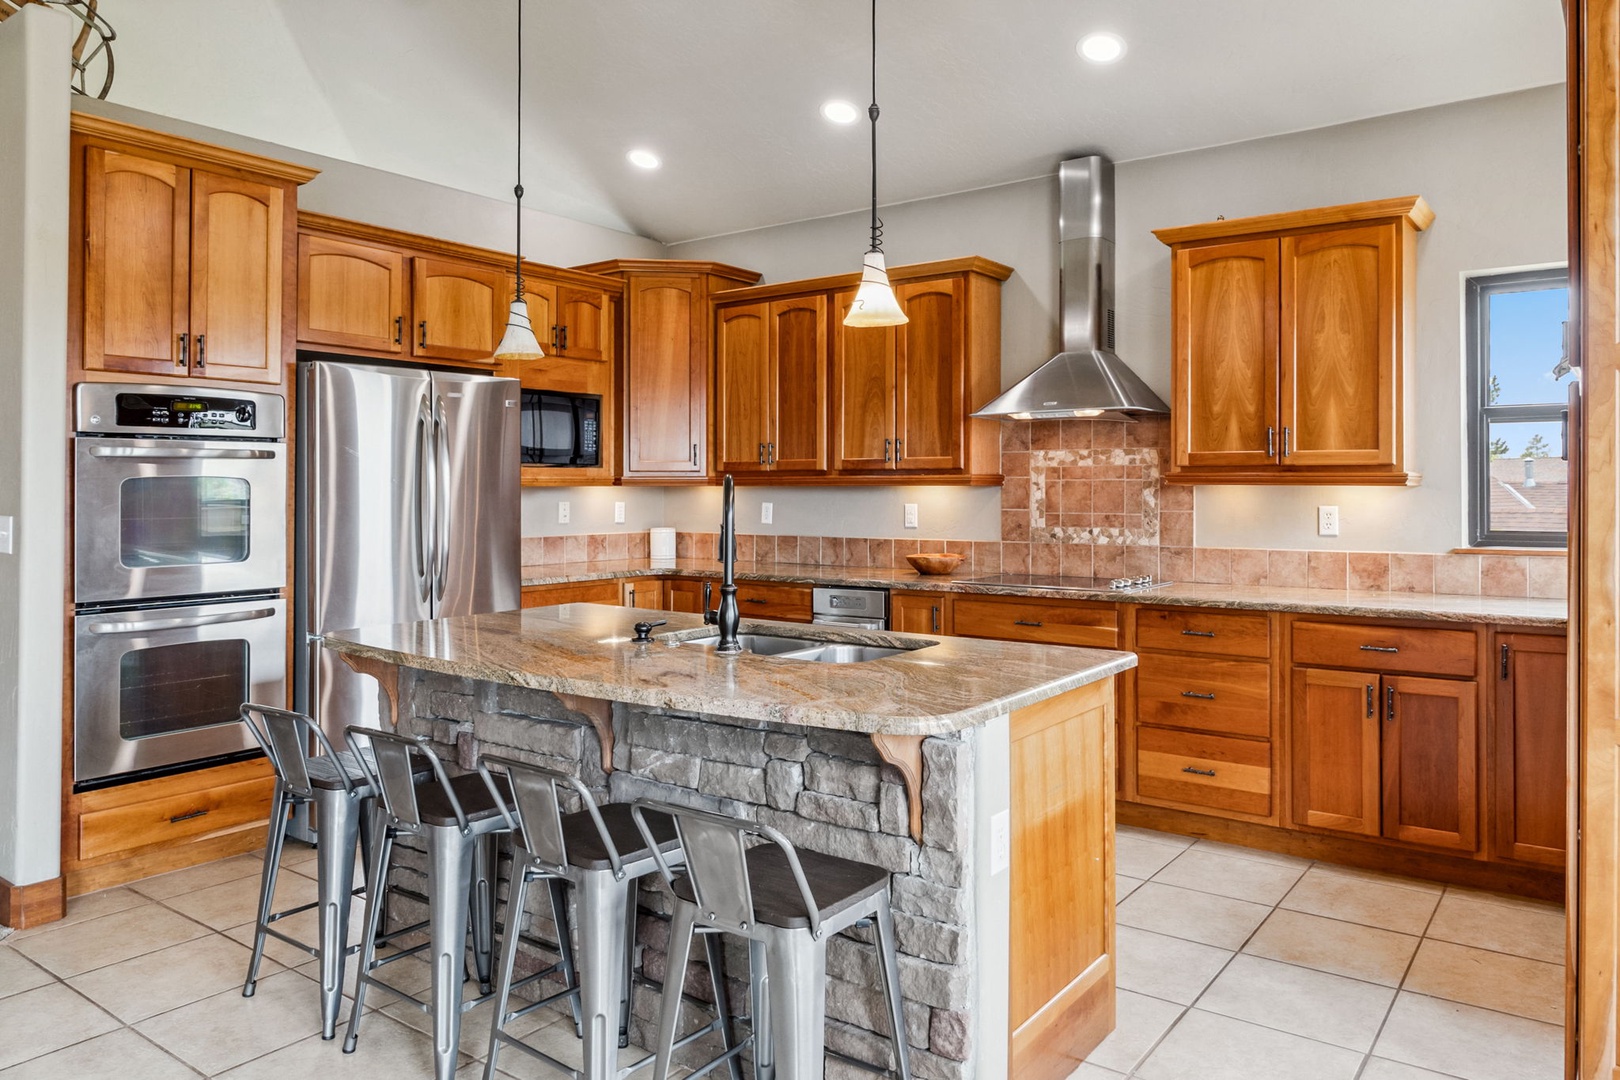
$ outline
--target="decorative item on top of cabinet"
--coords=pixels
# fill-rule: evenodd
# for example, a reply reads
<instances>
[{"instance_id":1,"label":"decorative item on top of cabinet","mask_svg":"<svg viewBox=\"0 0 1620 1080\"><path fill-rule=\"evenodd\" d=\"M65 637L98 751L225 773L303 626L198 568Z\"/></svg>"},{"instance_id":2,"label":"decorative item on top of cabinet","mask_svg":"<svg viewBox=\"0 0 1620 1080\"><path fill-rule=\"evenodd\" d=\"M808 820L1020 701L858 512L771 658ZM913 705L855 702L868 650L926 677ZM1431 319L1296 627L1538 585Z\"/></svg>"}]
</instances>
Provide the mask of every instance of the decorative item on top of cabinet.
<instances>
[{"instance_id":1,"label":"decorative item on top of cabinet","mask_svg":"<svg viewBox=\"0 0 1620 1080\"><path fill-rule=\"evenodd\" d=\"M1496 687L1491 725L1491 769L1494 780L1492 853L1499 858L1559 868L1565 867L1569 729L1567 679L1567 643L1565 635L1499 632L1495 637Z\"/></svg>"},{"instance_id":2,"label":"decorative item on top of cabinet","mask_svg":"<svg viewBox=\"0 0 1620 1080\"><path fill-rule=\"evenodd\" d=\"M1435 217L1421 197L1411 196L1154 231L1172 250L1172 458L1167 480L1190 483L1286 483L1415 484L1422 478L1408 470L1405 457L1416 416L1412 407L1417 236Z\"/></svg>"},{"instance_id":3,"label":"decorative item on top of cabinet","mask_svg":"<svg viewBox=\"0 0 1620 1080\"><path fill-rule=\"evenodd\" d=\"M711 419L708 406L712 371L710 332L712 295L760 280L755 272L712 262L648 260L612 260L579 267L584 271L624 280L621 337L623 358L620 381L624 429L621 476L626 482L686 480L701 482L708 480Z\"/></svg>"},{"instance_id":4,"label":"decorative item on top of cabinet","mask_svg":"<svg viewBox=\"0 0 1620 1080\"><path fill-rule=\"evenodd\" d=\"M70 246L70 353L83 373L95 372L97 380L149 380L152 376L279 384L292 357L292 305L296 252L296 187L316 175L316 171L76 112L72 119L71 234L83 240Z\"/></svg>"}]
</instances>

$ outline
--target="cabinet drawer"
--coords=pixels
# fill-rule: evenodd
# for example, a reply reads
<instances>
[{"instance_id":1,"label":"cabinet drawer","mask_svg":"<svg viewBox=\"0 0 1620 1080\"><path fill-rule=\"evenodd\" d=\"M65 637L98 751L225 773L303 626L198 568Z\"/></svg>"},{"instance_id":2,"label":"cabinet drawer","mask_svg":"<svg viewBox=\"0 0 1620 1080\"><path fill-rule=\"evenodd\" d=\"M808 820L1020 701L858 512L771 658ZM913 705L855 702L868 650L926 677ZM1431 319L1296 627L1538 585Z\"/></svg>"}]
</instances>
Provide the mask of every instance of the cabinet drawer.
<instances>
[{"instance_id":1,"label":"cabinet drawer","mask_svg":"<svg viewBox=\"0 0 1620 1080\"><path fill-rule=\"evenodd\" d=\"M811 621L812 599L812 587L802 585L758 582L738 582L736 595L743 618L758 618L807 623ZM717 582L714 589L714 604L718 607L720 586Z\"/></svg>"},{"instance_id":2,"label":"cabinet drawer","mask_svg":"<svg viewBox=\"0 0 1620 1080\"><path fill-rule=\"evenodd\" d=\"M1392 672L1409 672L1464 677L1476 674L1477 638L1472 631L1307 622L1294 623L1292 638L1293 662L1298 665L1316 667L1335 667Z\"/></svg>"},{"instance_id":3,"label":"cabinet drawer","mask_svg":"<svg viewBox=\"0 0 1620 1080\"><path fill-rule=\"evenodd\" d=\"M1145 608L1137 613L1137 643L1139 648L1258 658L1271 656L1270 617L1263 613L1216 612L1193 609L1165 609Z\"/></svg>"},{"instance_id":4,"label":"cabinet drawer","mask_svg":"<svg viewBox=\"0 0 1620 1080\"><path fill-rule=\"evenodd\" d=\"M1118 642L1117 613L1114 605L1077 602L1062 602L958 596L953 603L953 627L956 634L962 636L1040 643L1113 648Z\"/></svg>"},{"instance_id":5,"label":"cabinet drawer","mask_svg":"<svg viewBox=\"0 0 1620 1080\"><path fill-rule=\"evenodd\" d=\"M1271 743L1145 727L1137 730L1137 789L1142 798L1261 816L1271 814Z\"/></svg>"},{"instance_id":6,"label":"cabinet drawer","mask_svg":"<svg viewBox=\"0 0 1620 1080\"><path fill-rule=\"evenodd\" d=\"M1271 700L1270 667L1267 662L1173 656L1145 653L1140 655L1137 673L1137 717L1139 723L1191 728L1210 733L1268 737L1270 733Z\"/></svg>"},{"instance_id":7,"label":"cabinet drawer","mask_svg":"<svg viewBox=\"0 0 1620 1080\"><path fill-rule=\"evenodd\" d=\"M521 590L521 607L528 608L575 603L594 603L612 605L621 605L623 601L620 582L608 579L599 581L568 582L551 585L525 586Z\"/></svg>"},{"instance_id":8,"label":"cabinet drawer","mask_svg":"<svg viewBox=\"0 0 1620 1080\"><path fill-rule=\"evenodd\" d=\"M88 860L158 844L174 843L266 820L269 816L274 777L264 777L198 791L179 793L151 800L86 812L79 819L79 860Z\"/></svg>"}]
</instances>

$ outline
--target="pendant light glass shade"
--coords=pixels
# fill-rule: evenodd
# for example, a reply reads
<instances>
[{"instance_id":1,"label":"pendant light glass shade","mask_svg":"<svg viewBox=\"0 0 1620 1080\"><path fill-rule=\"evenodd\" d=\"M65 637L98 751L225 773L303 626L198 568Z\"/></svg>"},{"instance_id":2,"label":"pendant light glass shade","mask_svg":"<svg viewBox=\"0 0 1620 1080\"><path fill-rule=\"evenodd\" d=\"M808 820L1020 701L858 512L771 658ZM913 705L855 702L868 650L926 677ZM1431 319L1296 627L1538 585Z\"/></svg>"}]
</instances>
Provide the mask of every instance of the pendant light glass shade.
<instances>
[{"instance_id":1,"label":"pendant light glass shade","mask_svg":"<svg viewBox=\"0 0 1620 1080\"><path fill-rule=\"evenodd\" d=\"M512 301L509 310L509 320L502 339L494 353L495 359L520 361L541 359L545 355L533 331L525 300L520 295Z\"/></svg>"},{"instance_id":2,"label":"pendant light glass shade","mask_svg":"<svg viewBox=\"0 0 1620 1080\"><path fill-rule=\"evenodd\" d=\"M844 325L855 327L875 327L901 325L909 321L899 304L889 281L883 253L869 250L864 259L861 280L854 300L844 320Z\"/></svg>"}]
</instances>

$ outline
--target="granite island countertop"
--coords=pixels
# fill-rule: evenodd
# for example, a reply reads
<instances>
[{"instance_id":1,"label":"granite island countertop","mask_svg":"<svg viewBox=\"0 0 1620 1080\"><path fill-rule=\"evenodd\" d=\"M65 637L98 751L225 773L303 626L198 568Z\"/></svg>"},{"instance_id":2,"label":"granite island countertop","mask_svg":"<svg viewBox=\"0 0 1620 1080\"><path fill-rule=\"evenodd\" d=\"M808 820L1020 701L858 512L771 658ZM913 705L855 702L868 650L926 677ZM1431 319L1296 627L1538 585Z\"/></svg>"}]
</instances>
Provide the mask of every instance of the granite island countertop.
<instances>
[{"instance_id":1,"label":"granite island countertop","mask_svg":"<svg viewBox=\"0 0 1620 1080\"><path fill-rule=\"evenodd\" d=\"M1100 601L1245 610L1278 611L1335 616L1412 619L1558 628L1567 624L1567 602L1563 599L1213 584L1177 583L1138 592L1087 591L973 583L970 571L938 576L922 575L908 569L843 567L790 563L758 562L738 566L737 580L818 585L860 586L914 591ZM719 562L705 559L660 560L633 559L529 566L521 569L521 585L530 586L637 577L719 577Z\"/></svg>"},{"instance_id":2,"label":"granite island countertop","mask_svg":"<svg viewBox=\"0 0 1620 1080\"><path fill-rule=\"evenodd\" d=\"M633 643L633 625L649 613L596 604L574 604L339 631L325 635L325 647L346 655L404 667L582 697L790 725L876 734L927 736L954 732L1135 667L1136 655L1117 651L744 620L741 630L830 641L909 648L904 654L853 664L831 664L754 655L722 657L692 641L715 634L696 614L666 613L651 645Z\"/></svg>"}]
</instances>

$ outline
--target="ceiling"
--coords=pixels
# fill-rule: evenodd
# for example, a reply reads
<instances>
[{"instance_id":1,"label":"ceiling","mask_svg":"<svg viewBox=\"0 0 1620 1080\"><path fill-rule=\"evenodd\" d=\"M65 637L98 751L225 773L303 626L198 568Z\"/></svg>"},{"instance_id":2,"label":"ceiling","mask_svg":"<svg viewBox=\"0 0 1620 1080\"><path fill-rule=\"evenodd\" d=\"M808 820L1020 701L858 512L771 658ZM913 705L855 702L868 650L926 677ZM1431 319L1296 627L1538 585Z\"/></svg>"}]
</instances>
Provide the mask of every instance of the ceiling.
<instances>
[{"instance_id":1,"label":"ceiling","mask_svg":"<svg viewBox=\"0 0 1620 1080\"><path fill-rule=\"evenodd\" d=\"M1103 152L1122 162L1560 82L1564 76L1560 0L1355 0L884 0L879 9L880 197L899 202L1044 175L1077 152ZM869 6L857 0L526 0L523 164L527 205L671 242L857 210L868 200L866 123L836 128L818 115L825 98L869 101ZM102 0L101 9L117 29L118 71L111 98L123 104L490 196L510 198L515 158L515 0ZM1075 55L1076 40L1096 28L1123 35L1129 52L1113 66L1092 66ZM624 160L631 147L650 148L664 159L661 170L645 173Z\"/></svg>"}]
</instances>

